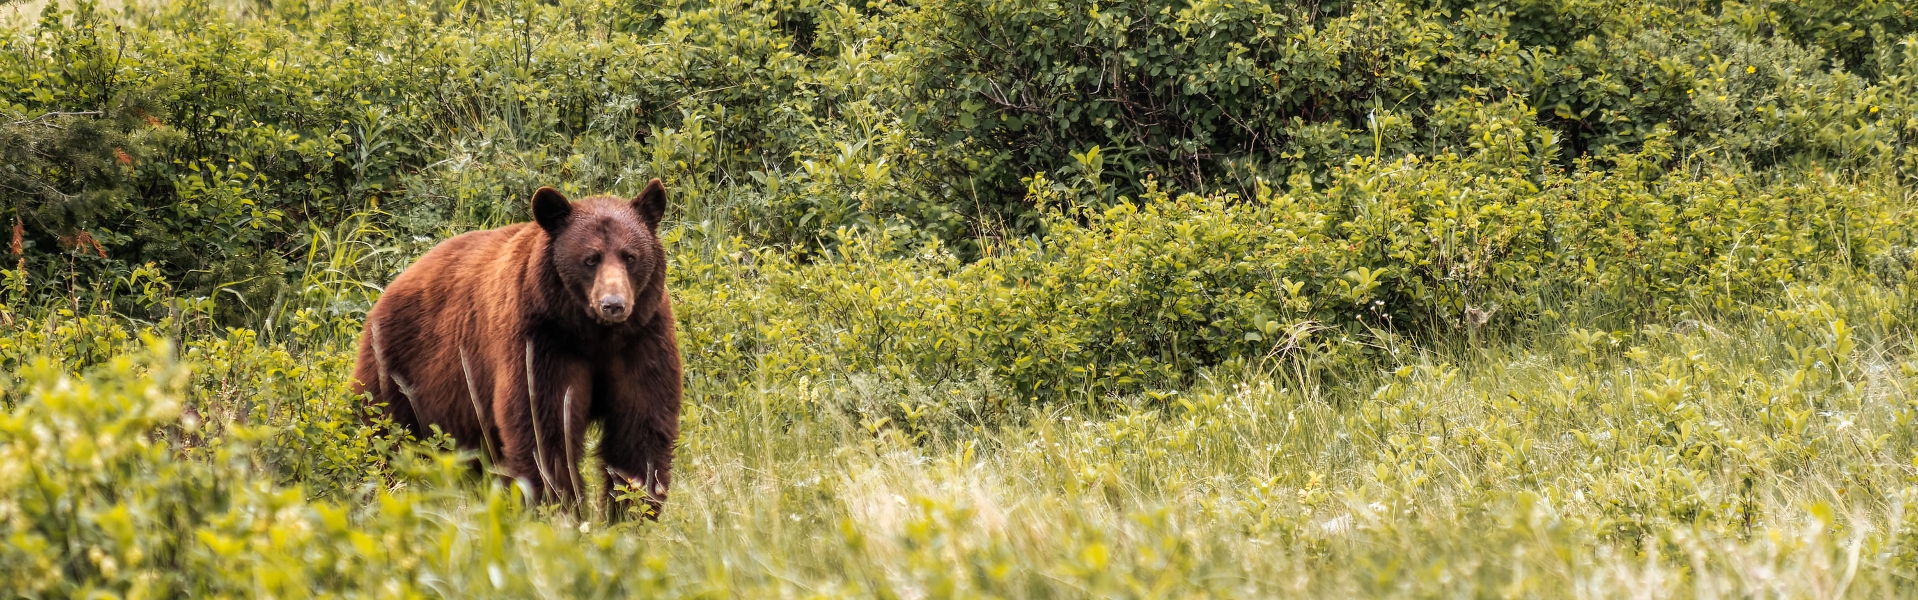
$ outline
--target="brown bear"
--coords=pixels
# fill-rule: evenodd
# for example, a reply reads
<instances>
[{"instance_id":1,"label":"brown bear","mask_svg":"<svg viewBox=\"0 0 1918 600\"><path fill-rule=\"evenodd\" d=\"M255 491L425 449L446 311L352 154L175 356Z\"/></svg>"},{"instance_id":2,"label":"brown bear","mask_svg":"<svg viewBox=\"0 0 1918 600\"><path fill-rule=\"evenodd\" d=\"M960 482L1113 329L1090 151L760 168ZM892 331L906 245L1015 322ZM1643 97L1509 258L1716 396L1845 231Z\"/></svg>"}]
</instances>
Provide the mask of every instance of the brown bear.
<instances>
[{"instance_id":1,"label":"brown bear","mask_svg":"<svg viewBox=\"0 0 1918 600\"><path fill-rule=\"evenodd\" d=\"M599 448L610 496L618 482L642 493L654 519L669 487L681 403L682 375L671 304L665 287L666 259L657 231L668 201L664 186L656 178L633 200L600 195L573 202L551 188L540 188L531 198L534 221L455 236L429 251L391 283L368 316L359 348L353 385L398 424L420 437L435 425L464 448L477 451L531 488L535 500L578 500L583 489L578 470L584 434L590 421L601 423L603 435Z\"/></svg>"}]
</instances>

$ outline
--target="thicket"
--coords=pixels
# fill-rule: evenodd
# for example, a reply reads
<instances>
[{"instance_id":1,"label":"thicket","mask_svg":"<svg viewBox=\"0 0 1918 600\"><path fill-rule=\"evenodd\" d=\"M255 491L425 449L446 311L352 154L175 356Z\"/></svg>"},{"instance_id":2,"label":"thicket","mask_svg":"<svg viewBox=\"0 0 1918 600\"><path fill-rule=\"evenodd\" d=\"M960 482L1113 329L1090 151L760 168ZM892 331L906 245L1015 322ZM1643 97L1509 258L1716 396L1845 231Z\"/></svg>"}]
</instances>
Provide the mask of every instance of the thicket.
<instances>
[{"instance_id":1,"label":"thicket","mask_svg":"<svg viewBox=\"0 0 1918 600\"><path fill-rule=\"evenodd\" d=\"M1045 213L1027 189L1035 173L1075 188L1070 204L1100 209L1143 198L1150 180L1166 191L1255 197L1260 187L1328 186L1354 157L1388 164L1411 156L1446 178L1491 173L1541 186L1556 174L1608 173L1616 179L1691 182L1729 170L1751 191L1816 169L1879 181L1912 177L1918 59L1911 8L1895 3L1399 3L952 2L839 4L818 2L621 4L388 2L219 4L192 1L131 6L112 16L87 3L60 5L5 37L0 69L10 215L19 221L30 284L41 296L149 263L201 296L230 290L253 324L264 320L314 239L354 212L372 212L388 239L403 241L518 220L527 188L550 183L576 191L624 191L655 175L675 183L686 222L713 221L750 242L805 253L834 245L841 227L942 243L967 261L993 243L1041 233Z\"/></svg>"}]
</instances>

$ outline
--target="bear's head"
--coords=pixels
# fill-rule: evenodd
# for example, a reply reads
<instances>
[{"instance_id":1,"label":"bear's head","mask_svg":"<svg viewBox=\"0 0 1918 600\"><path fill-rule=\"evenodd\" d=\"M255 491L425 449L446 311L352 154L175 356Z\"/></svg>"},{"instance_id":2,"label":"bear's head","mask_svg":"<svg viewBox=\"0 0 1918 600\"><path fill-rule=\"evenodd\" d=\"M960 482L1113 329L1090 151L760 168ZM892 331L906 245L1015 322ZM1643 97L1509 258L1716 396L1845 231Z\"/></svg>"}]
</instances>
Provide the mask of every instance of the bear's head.
<instances>
[{"instance_id":1,"label":"bear's head","mask_svg":"<svg viewBox=\"0 0 1918 600\"><path fill-rule=\"evenodd\" d=\"M659 179L653 179L638 196L630 200L609 196L598 196L571 201L555 189L541 187L532 197L532 210L536 223L549 236L548 253L553 268L563 286L566 300L575 304L596 322L607 325L622 323L637 312L650 313L650 307L637 307L640 297L663 276L664 251L656 233L667 204L666 192Z\"/></svg>"}]
</instances>

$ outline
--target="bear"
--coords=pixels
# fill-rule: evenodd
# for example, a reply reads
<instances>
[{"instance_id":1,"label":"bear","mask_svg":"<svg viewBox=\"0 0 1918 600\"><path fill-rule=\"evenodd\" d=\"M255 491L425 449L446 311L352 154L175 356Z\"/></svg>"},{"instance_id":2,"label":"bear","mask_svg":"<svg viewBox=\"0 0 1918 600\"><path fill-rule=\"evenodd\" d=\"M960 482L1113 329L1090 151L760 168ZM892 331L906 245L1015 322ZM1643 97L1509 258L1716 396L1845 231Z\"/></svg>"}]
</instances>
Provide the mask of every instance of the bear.
<instances>
[{"instance_id":1,"label":"bear","mask_svg":"<svg viewBox=\"0 0 1918 600\"><path fill-rule=\"evenodd\" d=\"M681 404L682 371L670 298L666 288L667 260L657 232L669 199L661 180L653 179L635 199L599 195L573 201L551 188L540 188L531 197L532 222L461 234L438 244L395 278L369 312L359 344L352 389L399 426L422 440L432 426L449 435L460 448L475 452L530 489L534 502L580 501L583 489L578 468L584 434L591 421L602 426L599 456L604 466L609 514L616 517L638 506L622 503L616 484L638 492L646 516L656 520L668 493Z\"/></svg>"}]
</instances>

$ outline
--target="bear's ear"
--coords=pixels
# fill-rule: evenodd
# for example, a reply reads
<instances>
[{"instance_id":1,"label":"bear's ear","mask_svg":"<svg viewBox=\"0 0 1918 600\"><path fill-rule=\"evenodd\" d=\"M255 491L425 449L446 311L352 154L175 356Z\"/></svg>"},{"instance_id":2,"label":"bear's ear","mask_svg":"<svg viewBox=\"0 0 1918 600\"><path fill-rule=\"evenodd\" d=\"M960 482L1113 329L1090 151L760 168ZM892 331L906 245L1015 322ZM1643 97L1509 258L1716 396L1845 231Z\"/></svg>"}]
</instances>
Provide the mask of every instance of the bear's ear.
<instances>
[{"instance_id":1,"label":"bear's ear","mask_svg":"<svg viewBox=\"0 0 1918 600\"><path fill-rule=\"evenodd\" d=\"M656 178L651 180L645 188L633 201L633 205L636 211L649 228L656 232L665 211L668 202L667 193L661 181Z\"/></svg>"},{"instance_id":2,"label":"bear's ear","mask_svg":"<svg viewBox=\"0 0 1918 600\"><path fill-rule=\"evenodd\" d=\"M572 211L571 203L561 192L549 187L541 187L534 194L532 198L532 210L535 221L544 229L549 232L555 232L564 227Z\"/></svg>"}]
</instances>

